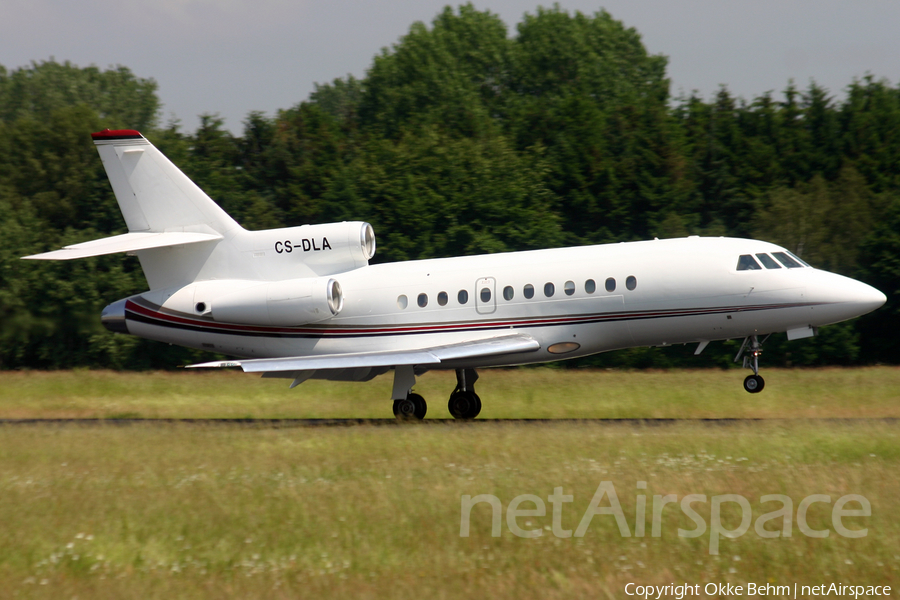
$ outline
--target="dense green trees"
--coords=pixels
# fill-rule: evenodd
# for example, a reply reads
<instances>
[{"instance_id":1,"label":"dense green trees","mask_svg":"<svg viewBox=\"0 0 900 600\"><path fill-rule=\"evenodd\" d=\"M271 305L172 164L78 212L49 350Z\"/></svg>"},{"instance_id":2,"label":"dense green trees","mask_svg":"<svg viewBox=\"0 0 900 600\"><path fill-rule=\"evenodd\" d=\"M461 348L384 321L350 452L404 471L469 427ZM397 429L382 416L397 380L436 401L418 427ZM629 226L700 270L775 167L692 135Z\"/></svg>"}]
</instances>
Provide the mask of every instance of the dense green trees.
<instances>
[{"instance_id":1,"label":"dense green trees","mask_svg":"<svg viewBox=\"0 0 900 600\"><path fill-rule=\"evenodd\" d=\"M496 15L467 6L443 10L429 26L417 22L393 47L382 50L363 79L349 77L318 86L309 99L272 117L249 113L240 136L231 134L216 115L204 115L196 132L184 133L176 122L160 127L156 84L120 67L106 71L47 61L0 75L0 367L100 365L132 367L167 365L194 358L193 352L104 333L96 316L105 303L145 289L135 258L109 257L62 264L22 262L19 256L122 231L124 226L88 133L106 127L139 129L243 225L255 229L348 219L370 220L377 231L381 261L700 234L757 237L785 245L815 265L871 282L889 295L889 306L857 323L828 327L819 338L789 343L774 338L767 346L766 364L851 364L862 361L900 361L900 347L894 335L900 316L900 89L871 76L852 82L840 100L814 83L802 90L789 83L782 94L765 94L750 100L734 98L724 86L713 98L669 97L665 57L648 54L638 35L605 12L574 15L556 6L527 15L512 33ZM589 359L592 364L643 366L728 364L736 348L718 343L696 359L688 349L640 349Z\"/></svg>"}]
</instances>

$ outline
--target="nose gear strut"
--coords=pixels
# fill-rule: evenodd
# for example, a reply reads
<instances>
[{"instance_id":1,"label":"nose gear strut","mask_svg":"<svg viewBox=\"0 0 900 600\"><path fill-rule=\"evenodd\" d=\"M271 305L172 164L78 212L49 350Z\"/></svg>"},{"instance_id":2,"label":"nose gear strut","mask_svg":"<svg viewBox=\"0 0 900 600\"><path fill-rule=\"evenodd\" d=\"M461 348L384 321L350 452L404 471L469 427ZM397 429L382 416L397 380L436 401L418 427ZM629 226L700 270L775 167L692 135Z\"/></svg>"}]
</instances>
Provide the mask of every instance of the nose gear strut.
<instances>
[{"instance_id":1,"label":"nose gear strut","mask_svg":"<svg viewBox=\"0 0 900 600\"><path fill-rule=\"evenodd\" d=\"M765 383L764 379L759 374L759 358L762 353L762 344L769 338L768 334L761 343L756 335L748 336L744 341L734 360L735 363L743 357L743 368L748 368L752 370L753 374L746 377L743 383L744 389L750 393L758 393L764 389Z\"/></svg>"}]
</instances>

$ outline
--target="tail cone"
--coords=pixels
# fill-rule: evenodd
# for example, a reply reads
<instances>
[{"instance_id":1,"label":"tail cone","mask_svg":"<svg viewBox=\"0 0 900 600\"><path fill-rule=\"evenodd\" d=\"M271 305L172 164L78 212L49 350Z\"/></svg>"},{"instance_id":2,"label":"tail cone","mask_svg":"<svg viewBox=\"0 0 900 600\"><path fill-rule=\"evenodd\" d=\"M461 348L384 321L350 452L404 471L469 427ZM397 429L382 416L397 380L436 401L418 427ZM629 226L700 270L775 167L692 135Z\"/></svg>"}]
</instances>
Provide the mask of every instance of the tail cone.
<instances>
[{"instance_id":1,"label":"tail cone","mask_svg":"<svg viewBox=\"0 0 900 600\"><path fill-rule=\"evenodd\" d=\"M125 312L125 300L119 300L105 307L102 312L101 317L101 323L110 331L116 333L123 333L128 334Z\"/></svg>"}]
</instances>

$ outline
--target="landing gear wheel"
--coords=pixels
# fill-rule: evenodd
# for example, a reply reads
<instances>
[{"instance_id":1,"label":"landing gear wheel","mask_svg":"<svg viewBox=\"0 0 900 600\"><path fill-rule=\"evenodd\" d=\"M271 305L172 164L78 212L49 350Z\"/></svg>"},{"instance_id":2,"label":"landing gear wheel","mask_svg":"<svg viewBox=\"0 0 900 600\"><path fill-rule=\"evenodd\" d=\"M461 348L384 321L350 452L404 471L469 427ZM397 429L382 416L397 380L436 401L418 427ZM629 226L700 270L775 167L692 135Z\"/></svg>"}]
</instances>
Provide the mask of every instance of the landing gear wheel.
<instances>
[{"instance_id":1,"label":"landing gear wheel","mask_svg":"<svg viewBox=\"0 0 900 600\"><path fill-rule=\"evenodd\" d=\"M415 393L411 393L407 396L407 400L411 400L415 405L414 417L419 420L424 419L427 411L427 406L426 402L422 396Z\"/></svg>"},{"instance_id":2,"label":"landing gear wheel","mask_svg":"<svg viewBox=\"0 0 900 600\"><path fill-rule=\"evenodd\" d=\"M744 341L739 351L734 360L737 362L743 355L743 367L751 369L754 375L748 375L743 382L744 389L749 393L760 393L764 388L765 384L764 380L759 374L759 358L762 353L762 345L768 338L772 334L768 334L761 343L756 335L747 336Z\"/></svg>"},{"instance_id":3,"label":"landing gear wheel","mask_svg":"<svg viewBox=\"0 0 900 600\"><path fill-rule=\"evenodd\" d=\"M475 392L471 391L455 391L451 396L448 403L448 409L451 415L456 419L473 419L477 417L481 410L482 406L481 400Z\"/></svg>"},{"instance_id":4,"label":"landing gear wheel","mask_svg":"<svg viewBox=\"0 0 900 600\"><path fill-rule=\"evenodd\" d=\"M393 411L396 418L403 420L420 420L424 418L427 411L427 404L422 396L414 393L409 393L406 399L394 400L393 405Z\"/></svg>"},{"instance_id":5,"label":"landing gear wheel","mask_svg":"<svg viewBox=\"0 0 900 600\"><path fill-rule=\"evenodd\" d=\"M764 389L765 383L764 379L760 376L755 374L753 375L748 375L745 379L743 383L744 388L747 392L752 393L759 393Z\"/></svg>"}]
</instances>

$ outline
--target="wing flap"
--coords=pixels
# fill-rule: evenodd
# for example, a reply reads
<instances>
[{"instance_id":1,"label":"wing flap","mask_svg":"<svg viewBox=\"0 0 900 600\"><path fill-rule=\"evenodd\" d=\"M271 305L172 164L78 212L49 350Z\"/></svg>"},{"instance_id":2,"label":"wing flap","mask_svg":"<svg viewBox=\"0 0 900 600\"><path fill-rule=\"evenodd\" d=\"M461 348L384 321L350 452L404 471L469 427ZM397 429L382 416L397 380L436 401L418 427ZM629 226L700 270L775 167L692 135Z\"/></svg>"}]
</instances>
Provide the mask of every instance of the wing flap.
<instances>
[{"instance_id":1,"label":"wing flap","mask_svg":"<svg viewBox=\"0 0 900 600\"><path fill-rule=\"evenodd\" d=\"M148 249L218 240L222 239L222 235L191 232L133 232L115 236L67 246L59 250L23 257L24 259L43 260L67 260L111 254L125 252L131 252Z\"/></svg>"},{"instance_id":2,"label":"wing flap","mask_svg":"<svg viewBox=\"0 0 900 600\"><path fill-rule=\"evenodd\" d=\"M256 359L229 361L218 361L191 365L186 368L241 367L244 372L256 372L271 373L283 371L298 371L371 367L393 367L407 365L433 365L448 361L536 351L540 349L540 343L530 336L522 334L511 334L416 350L383 351L265 359Z\"/></svg>"}]
</instances>

